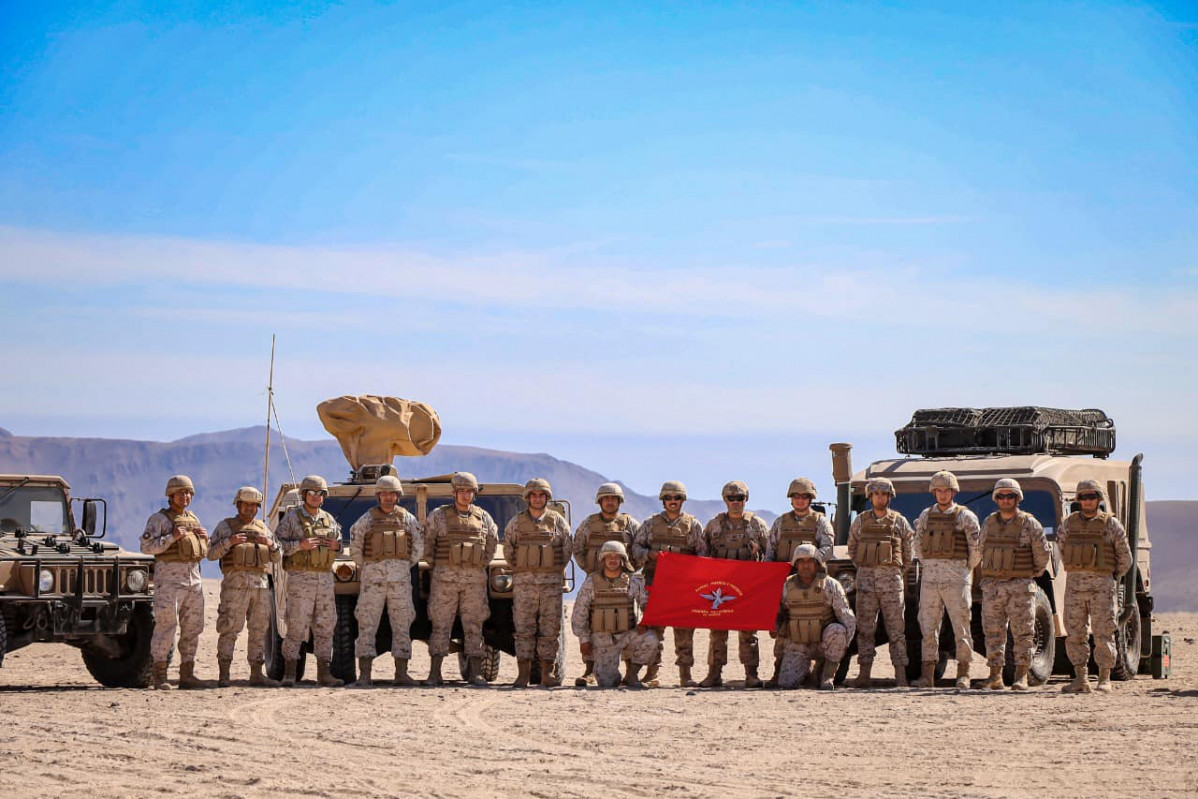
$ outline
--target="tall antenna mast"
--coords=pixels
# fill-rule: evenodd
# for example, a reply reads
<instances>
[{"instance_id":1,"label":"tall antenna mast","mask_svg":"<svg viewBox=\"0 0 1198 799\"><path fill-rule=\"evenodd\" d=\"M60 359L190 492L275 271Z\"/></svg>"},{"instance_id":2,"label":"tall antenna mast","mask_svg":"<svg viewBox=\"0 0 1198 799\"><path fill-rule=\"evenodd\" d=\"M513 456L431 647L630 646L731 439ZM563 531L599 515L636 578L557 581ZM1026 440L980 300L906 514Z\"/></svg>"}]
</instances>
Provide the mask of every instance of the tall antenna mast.
<instances>
[{"instance_id":1,"label":"tall antenna mast","mask_svg":"<svg viewBox=\"0 0 1198 799\"><path fill-rule=\"evenodd\" d=\"M263 502L261 508L262 518L266 522L267 514L267 506L269 471L271 428L271 419L273 408L273 373L275 354L275 344L276 336L272 333L272 339L270 365L267 394L268 394L268 403L266 425L265 461L263 487Z\"/></svg>"}]
</instances>

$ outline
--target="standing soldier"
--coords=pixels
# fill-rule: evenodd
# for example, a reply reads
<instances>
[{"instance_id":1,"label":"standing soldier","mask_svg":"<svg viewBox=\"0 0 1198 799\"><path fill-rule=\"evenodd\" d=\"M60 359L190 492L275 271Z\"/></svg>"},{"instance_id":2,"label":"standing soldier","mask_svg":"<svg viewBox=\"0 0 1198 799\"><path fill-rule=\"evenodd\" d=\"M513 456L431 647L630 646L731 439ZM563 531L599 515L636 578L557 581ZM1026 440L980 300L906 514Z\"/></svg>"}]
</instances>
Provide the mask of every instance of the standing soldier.
<instances>
[{"instance_id":1,"label":"standing soldier","mask_svg":"<svg viewBox=\"0 0 1198 799\"><path fill-rule=\"evenodd\" d=\"M643 578L634 574L624 544L610 540L599 549L601 569L589 575L583 583L576 598L571 619L571 627L579 642L582 655L593 659L595 675L600 688L611 688L620 683L619 665L622 654L628 666L623 684L635 690L644 687L637 676L641 667L651 662L659 653L657 637L652 629L639 625L638 621L648 601L648 595Z\"/></svg>"},{"instance_id":2,"label":"standing soldier","mask_svg":"<svg viewBox=\"0 0 1198 799\"><path fill-rule=\"evenodd\" d=\"M784 689L798 688L809 674L812 660L824 662L819 684L820 690L834 690L833 680L855 631L856 619L849 605L843 588L838 581L822 573L823 559L813 544L805 543L796 547L793 558L794 572L785 582L781 597L776 638L783 643L783 660L778 679L778 686Z\"/></svg>"},{"instance_id":3,"label":"standing soldier","mask_svg":"<svg viewBox=\"0 0 1198 799\"><path fill-rule=\"evenodd\" d=\"M875 638L879 609L882 615L889 642L889 652L895 672L896 687L907 687L906 666L908 661L904 617L904 583L906 571L911 563L913 532L906 518L888 507L895 493L893 483L887 478L873 478L866 484L866 492L872 507L855 518L850 529L848 545L849 555L857 567L858 658L860 673L853 685L858 688L872 688L871 672L876 651Z\"/></svg>"},{"instance_id":4,"label":"standing soldier","mask_svg":"<svg viewBox=\"0 0 1198 799\"><path fill-rule=\"evenodd\" d=\"M442 685L442 661L449 652L450 637L455 617L460 613L464 639L464 648L468 663L464 679L472 685L483 686L487 684L482 674L482 658L484 653L483 624L490 614L487 589L487 569L498 545L498 529L491 516L472 502L479 487L475 476L467 472L456 472L451 479L454 500L452 504L437 507L427 516L425 528L425 558L433 565L428 610L432 627L429 643L431 662L425 685Z\"/></svg>"},{"instance_id":5,"label":"standing soldier","mask_svg":"<svg viewBox=\"0 0 1198 799\"><path fill-rule=\"evenodd\" d=\"M970 689L969 672L973 653L971 632L972 572L981 559L979 522L974 512L953 502L960 485L952 472L940 471L931 476L930 490L936 501L935 505L922 511L915 524L915 548L922 565L919 605L919 620L922 636L921 676L914 685L921 688L933 687L939 656L939 637L943 616L947 610L956 643L957 674L955 688Z\"/></svg>"},{"instance_id":6,"label":"standing soldier","mask_svg":"<svg viewBox=\"0 0 1198 799\"><path fill-rule=\"evenodd\" d=\"M620 540L630 552L640 524L632 517L620 511L620 506L626 500L622 488L618 483L610 482L598 486L595 502L600 506L600 512L588 516L578 527L574 535L572 548L574 559L586 575L599 569L598 549L609 540ZM593 660L584 660L584 674L575 680L575 685L581 687L593 681Z\"/></svg>"},{"instance_id":7,"label":"standing soldier","mask_svg":"<svg viewBox=\"0 0 1198 799\"><path fill-rule=\"evenodd\" d=\"M542 687L553 687L561 684L560 675L554 674L561 630L563 574L571 553L572 545L568 524L561 514L547 508L553 494L549 481L535 477L526 483L523 494L528 508L512 518L506 526L503 544L504 557L513 571L513 614L518 675L513 687L528 687L534 654L540 661Z\"/></svg>"},{"instance_id":8,"label":"standing soldier","mask_svg":"<svg viewBox=\"0 0 1198 799\"><path fill-rule=\"evenodd\" d=\"M761 561L768 536L768 529L760 518L745 509L749 493L746 485L739 481L731 481L722 488L722 496L728 510L719 514L707 523L700 541L698 555L708 557L745 561ZM710 633L708 662L709 670L707 675L700 683L700 687L717 687L723 684L722 670L728 659L727 647L729 631L712 629ZM749 688L761 687L762 683L758 676L759 654L757 634L756 630L738 630L738 656L745 669L744 687Z\"/></svg>"},{"instance_id":9,"label":"standing soldier","mask_svg":"<svg viewBox=\"0 0 1198 799\"><path fill-rule=\"evenodd\" d=\"M1046 569L1050 553L1042 526L1034 516L1017 508L1024 494L1018 481L1003 477L995 483L992 496L999 509L988 516L982 528L980 542L982 553L980 569L982 595L982 620L990 674L982 688L1000 690L1004 687L1002 673L1004 663L1008 621L1014 641L1015 680L1011 690L1028 691L1028 673L1034 649L1034 615L1035 579Z\"/></svg>"},{"instance_id":10,"label":"standing soldier","mask_svg":"<svg viewBox=\"0 0 1198 799\"><path fill-rule=\"evenodd\" d=\"M1130 569L1132 557L1125 528L1114 515L1098 507L1105 494L1097 480L1081 480L1077 487L1077 498L1081 508L1065 519L1058 530L1057 538L1068 574L1065 597L1066 652L1075 670L1075 680L1061 689L1065 692L1090 692L1087 672L1090 653L1088 632L1092 624L1095 648L1094 654L1099 670L1098 691L1111 691L1110 674L1117 655L1115 643L1118 579Z\"/></svg>"},{"instance_id":11,"label":"standing soldier","mask_svg":"<svg viewBox=\"0 0 1198 799\"><path fill-rule=\"evenodd\" d=\"M331 674L333 636L337 620L332 569L337 553L341 548L341 528L337 521L321 507L328 493L326 480L317 474L303 478L300 487L301 505L289 509L276 528L276 537L283 551L283 565L286 572L286 636L282 646L285 665L284 686L294 686L300 649L311 632L318 668L317 683L327 686L340 686L344 682Z\"/></svg>"},{"instance_id":12,"label":"standing soldier","mask_svg":"<svg viewBox=\"0 0 1198 799\"><path fill-rule=\"evenodd\" d=\"M395 666L394 686L410 686L416 683L407 673L411 653L411 626L415 618L412 584L412 569L417 565L424 550L423 532L417 518L398 504L403 492L401 480L393 475L383 475L376 482L376 505L354 522L350 529L351 550L360 578L360 592L355 614L359 626L355 646L360 676L354 687L372 687L372 665L377 653L376 645L377 631L385 606L391 630L391 651Z\"/></svg>"},{"instance_id":13,"label":"standing soldier","mask_svg":"<svg viewBox=\"0 0 1198 799\"><path fill-rule=\"evenodd\" d=\"M218 561L223 575L217 621L219 678L218 685L224 687L230 685L230 671L237 637L248 622L247 654L251 672L250 685L276 687L280 684L263 673L265 657L264 645L270 622L271 602L268 574L279 547L268 527L258 516L263 502L263 495L253 486L243 486L236 491L234 502L237 514L221 521L214 529L208 559Z\"/></svg>"},{"instance_id":14,"label":"standing soldier","mask_svg":"<svg viewBox=\"0 0 1198 799\"><path fill-rule=\"evenodd\" d=\"M208 552L209 538L198 518L187 509L194 495L194 484L186 474L169 477L165 491L169 506L149 516L140 544L141 552L155 556L154 578L155 588L153 613L155 622L151 643L153 688L167 690L167 666L177 629L179 633L180 666L178 686L182 689L208 688L210 683L195 677L194 670L198 641L204 625L204 600L199 564Z\"/></svg>"},{"instance_id":15,"label":"standing soldier","mask_svg":"<svg viewBox=\"0 0 1198 799\"><path fill-rule=\"evenodd\" d=\"M640 527L635 536L632 553L634 560L644 564L644 576L647 584L652 586L658 555L663 552L697 555L702 537L702 524L692 515L681 511L687 496L685 485L679 481L665 481L658 494L663 504L663 511L650 517ZM672 630L680 683L684 687L695 687L691 672L694 664L694 628L676 628ZM654 627L653 631L658 644L658 651L646 675L655 679L660 665L664 643L665 627Z\"/></svg>"},{"instance_id":16,"label":"standing soldier","mask_svg":"<svg viewBox=\"0 0 1198 799\"><path fill-rule=\"evenodd\" d=\"M821 567L832 556L834 541L834 530L824 514L812 510L811 505L818 495L813 481L805 477L798 477L790 483L787 494L793 509L777 518L770 529L764 560L775 562L791 562L795 551L800 544L809 543L815 546L820 556ZM776 687L780 669L784 640L780 637L775 639L774 653L774 674L766 683L766 687Z\"/></svg>"}]
</instances>

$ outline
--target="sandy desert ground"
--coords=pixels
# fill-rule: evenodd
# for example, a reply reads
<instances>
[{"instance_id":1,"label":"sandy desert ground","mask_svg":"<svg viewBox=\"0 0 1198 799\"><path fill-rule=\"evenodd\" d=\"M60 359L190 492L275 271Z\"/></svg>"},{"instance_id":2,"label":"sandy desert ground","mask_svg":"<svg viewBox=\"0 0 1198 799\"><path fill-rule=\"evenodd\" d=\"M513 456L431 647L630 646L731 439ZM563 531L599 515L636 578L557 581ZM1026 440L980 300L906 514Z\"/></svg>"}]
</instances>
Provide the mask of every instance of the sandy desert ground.
<instances>
[{"instance_id":1,"label":"sandy desert ground","mask_svg":"<svg viewBox=\"0 0 1198 799\"><path fill-rule=\"evenodd\" d=\"M1027 694L886 689L829 693L678 689L673 666L663 669L664 687L641 692L564 688L511 691L515 663L505 656L497 688L467 688L455 681L441 688L352 690L317 688L310 681L297 689L252 689L244 661L234 663L234 686L202 692L106 690L92 682L74 649L40 644L8 655L0 672L0 708L7 720L0 732L0 769L8 796L148 796L170 794L234 797L281 795L334 796L773 796L1194 796L1198 792L1198 678L1188 665L1198 660L1198 614L1162 614L1157 627L1174 635L1174 678L1163 682L1144 677L1118 685L1114 695L1063 696L1060 679ZM208 586L210 622L201 647L201 676L215 678L216 583ZM418 642L412 668L417 677L427 672L427 650ZM390 677L390 661L379 659L375 677ZM579 672L578 651L571 649L568 673ZM742 676L735 663L726 674Z\"/></svg>"}]
</instances>

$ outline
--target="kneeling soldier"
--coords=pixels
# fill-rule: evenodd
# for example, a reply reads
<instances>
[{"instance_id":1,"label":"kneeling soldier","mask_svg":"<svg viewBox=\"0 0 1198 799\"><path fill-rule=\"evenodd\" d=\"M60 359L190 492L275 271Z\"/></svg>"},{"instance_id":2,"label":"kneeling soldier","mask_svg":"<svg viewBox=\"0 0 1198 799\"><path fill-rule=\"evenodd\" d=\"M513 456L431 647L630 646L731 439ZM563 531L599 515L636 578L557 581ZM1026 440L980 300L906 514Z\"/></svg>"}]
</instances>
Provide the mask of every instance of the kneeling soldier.
<instances>
[{"instance_id":1,"label":"kneeling soldier","mask_svg":"<svg viewBox=\"0 0 1198 799\"><path fill-rule=\"evenodd\" d=\"M265 639L270 625L271 603L268 575L274 556L279 547L268 527L258 516L264 496L253 486L244 486L236 492L234 503L238 515L222 520L214 529L208 559L218 561L223 575L217 621L218 643L219 687L230 686L230 670L237 637L248 622L247 654L251 672L251 685L277 687L279 683L264 675Z\"/></svg>"},{"instance_id":2,"label":"kneeling soldier","mask_svg":"<svg viewBox=\"0 0 1198 799\"><path fill-rule=\"evenodd\" d=\"M631 689L643 688L638 676L641 667L650 664L657 654L658 640L652 630L637 623L649 598L643 579L632 571L625 546L613 540L600 547L601 569L587 577L577 595L571 619L572 630L580 642L580 650L583 658L593 658L595 677L600 688L611 688L620 683L619 665L622 654L629 662L624 682Z\"/></svg>"},{"instance_id":3,"label":"kneeling soldier","mask_svg":"<svg viewBox=\"0 0 1198 799\"><path fill-rule=\"evenodd\" d=\"M814 544L803 544L794 549L794 572L784 584L778 616L777 638L783 642L782 659L777 686L786 690L799 687L809 674L812 660L824 661L819 683L820 690L833 690L833 680L855 631L856 618L849 606L844 590L838 581L820 572L822 560Z\"/></svg>"},{"instance_id":4,"label":"kneeling soldier","mask_svg":"<svg viewBox=\"0 0 1198 799\"><path fill-rule=\"evenodd\" d=\"M355 687L372 686L372 663L377 654L376 645L377 630L385 607L388 613L395 670L394 685L410 686L416 683L407 673L411 652L411 626L415 618L412 584L412 570L418 563L423 550L423 531L417 519L397 503L403 492L401 480L393 475L384 475L376 480L376 506L360 517L350 528L352 556L359 569L360 592L355 614L359 626L355 649L360 675Z\"/></svg>"}]
</instances>

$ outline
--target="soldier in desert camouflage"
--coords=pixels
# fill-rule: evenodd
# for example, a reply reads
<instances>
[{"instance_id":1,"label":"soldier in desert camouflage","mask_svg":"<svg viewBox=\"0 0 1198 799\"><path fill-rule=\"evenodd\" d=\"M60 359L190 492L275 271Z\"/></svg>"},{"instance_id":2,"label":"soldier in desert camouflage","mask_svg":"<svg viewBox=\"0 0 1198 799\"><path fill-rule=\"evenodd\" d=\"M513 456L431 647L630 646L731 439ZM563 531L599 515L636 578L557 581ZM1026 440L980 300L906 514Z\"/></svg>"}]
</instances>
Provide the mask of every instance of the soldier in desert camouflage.
<instances>
[{"instance_id":1,"label":"soldier in desert camouflage","mask_svg":"<svg viewBox=\"0 0 1198 799\"><path fill-rule=\"evenodd\" d=\"M185 689L206 688L211 684L196 677L194 671L198 640L204 626L204 599L199 565L209 550L209 537L198 518L187 509L195 493L193 481L187 475L175 475L168 480L165 491L169 506L154 513L148 519L140 543L141 552L155 556L154 582L155 586L154 605L155 626L151 642L152 684L155 689L168 689L167 666L177 630L179 634L179 652L180 658L179 687Z\"/></svg>"},{"instance_id":2,"label":"soldier in desert camouflage","mask_svg":"<svg viewBox=\"0 0 1198 799\"><path fill-rule=\"evenodd\" d=\"M547 479L535 478L525 484L523 495L528 507L512 518L506 526L503 544L504 557L513 571L513 616L518 675L513 687L528 687L534 655L540 660L542 687L554 687L561 684L560 675L554 674L561 629L563 576L572 548L568 524L563 516L546 506L552 498L552 489Z\"/></svg>"},{"instance_id":3,"label":"soldier in desert camouflage","mask_svg":"<svg viewBox=\"0 0 1198 799\"><path fill-rule=\"evenodd\" d=\"M460 613L468 668L463 676L471 685L482 686L488 685L482 674L482 658L484 653L483 624L490 615L487 588L487 569L498 546L498 528L489 513L473 503L479 483L472 473L458 472L452 476L453 503L435 508L428 516L425 525L425 558L432 566L431 584L428 608L432 628L429 644L431 663L426 685L440 685L443 681L441 673L443 660L448 653L454 620Z\"/></svg>"},{"instance_id":4,"label":"soldier in desert camouflage","mask_svg":"<svg viewBox=\"0 0 1198 799\"><path fill-rule=\"evenodd\" d=\"M777 640L782 642L782 663L779 670L778 687L785 689L799 688L810 672L812 661L823 664L819 674L819 689L833 690L833 680L855 631L856 620L840 582L821 573L823 559L813 544L805 543L796 547L793 556L794 573L784 582L775 634Z\"/></svg>"},{"instance_id":5,"label":"soldier in desert camouflage","mask_svg":"<svg viewBox=\"0 0 1198 799\"><path fill-rule=\"evenodd\" d=\"M1067 635L1066 652L1075 670L1075 679L1061 690L1070 693L1089 693L1088 664L1090 656L1089 633L1092 627L1094 642L1094 657L1099 669L1097 690L1108 693L1111 689L1110 675L1118 653L1115 645L1118 581L1131 567L1132 557L1126 531L1119 520L1105 509L1100 509L1100 503L1105 497L1101 486L1096 480L1081 480L1077 486L1077 498L1080 508L1064 520L1057 532L1057 541L1067 573L1064 622Z\"/></svg>"},{"instance_id":6,"label":"soldier in desert camouflage","mask_svg":"<svg viewBox=\"0 0 1198 799\"><path fill-rule=\"evenodd\" d=\"M386 608L391 631L391 651L395 667L394 686L410 686L416 683L407 673L412 650L411 626L416 616L412 588L412 570L419 562L424 550L423 531L417 519L398 503L403 493L402 481L392 475L383 475L375 482L377 504L353 523L350 529L351 553L358 568L360 590L355 616L358 623L358 636L355 643L355 654L358 660L359 679L353 686L365 688L373 685L372 666L377 654L376 642L379 623Z\"/></svg>"},{"instance_id":7,"label":"soldier in desert camouflage","mask_svg":"<svg viewBox=\"0 0 1198 799\"><path fill-rule=\"evenodd\" d=\"M1003 477L996 483L991 495L999 509L988 516L981 528L980 540L982 559L979 568L982 597L982 620L990 674L983 687L992 691L1004 688L1002 673L1005 657L1008 622L1014 643L1015 680L1010 688L1020 691L1028 690L1028 674L1034 650L1034 600L1036 589L1035 578L1044 572L1049 560L1050 552L1042 526L1033 515L1019 509L1018 505L1024 496L1018 481Z\"/></svg>"},{"instance_id":8,"label":"soldier in desert camouflage","mask_svg":"<svg viewBox=\"0 0 1198 799\"><path fill-rule=\"evenodd\" d=\"M313 652L317 660L319 685L337 687L344 682L331 674L333 636L337 621L332 566L341 547L341 528L335 518L321 507L328 492L326 480L318 475L304 477L299 489L302 504L289 509L276 528L276 537L283 551L283 565L286 572L286 633L282 649L285 665L283 686L295 685L301 646L311 633L313 640Z\"/></svg>"},{"instance_id":9,"label":"soldier in desert camouflage","mask_svg":"<svg viewBox=\"0 0 1198 799\"><path fill-rule=\"evenodd\" d=\"M248 622L247 654L251 672L250 685L276 687L280 684L264 675L265 639L269 629L272 602L268 575L279 547L268 527L258 516L263 502L263 495L251 485L238 488L234 500L236 515L221 521L214 530L208 554L210 560L218 561L223 574L217 620L218 643L219 687L230 685L230 670L237 637Z\"/></svg>"},{"instance_id":10,"label":"soldier in desert camouflage","mask_svg":"<svg viewBox=\"0 0 1198 799\"><path fill-rule=\"evenodd\" d=\"M601 569L588 576L578 592L571 617L572 630L579 641L581 655L593 658L596 679L599 687L610 688L620 684L619 666L622 655L628 668L623 683L634 690L643 687L638 675L641 667L650 663L658 654L658 640L652 629L638 625L649 597L643 578L633 572L624 544L612 540L600 548Z\"/></svg>"},{"instance_id":11,"label":"soldier in desert camouflage","mask_svg":"<svg viewBox=\"0 0 1198 799\"><path fill-rule=\"evenodd\" d=\"M906 674L907 659L904 614L904 585L906 572L912 561L913 532L907 520L898 512L888 507L896 489L887 478L873 478L866 484L866 493L872 506L856 517L850 528L848 547L849 556L857 566L856 614L858 622L858 650L859 674L853 687L872 688L872 667L876 652L875 637L879 611L882 615L889 642L889 653L895 672L896 687L908 686Z\"/></svg>"}]
</instances>

